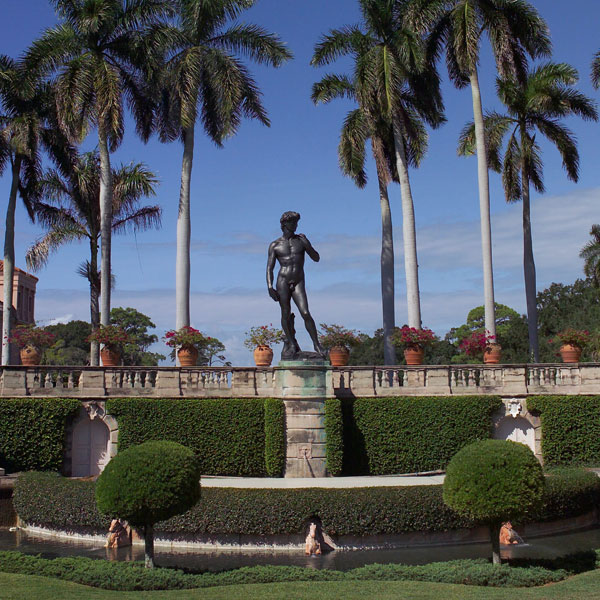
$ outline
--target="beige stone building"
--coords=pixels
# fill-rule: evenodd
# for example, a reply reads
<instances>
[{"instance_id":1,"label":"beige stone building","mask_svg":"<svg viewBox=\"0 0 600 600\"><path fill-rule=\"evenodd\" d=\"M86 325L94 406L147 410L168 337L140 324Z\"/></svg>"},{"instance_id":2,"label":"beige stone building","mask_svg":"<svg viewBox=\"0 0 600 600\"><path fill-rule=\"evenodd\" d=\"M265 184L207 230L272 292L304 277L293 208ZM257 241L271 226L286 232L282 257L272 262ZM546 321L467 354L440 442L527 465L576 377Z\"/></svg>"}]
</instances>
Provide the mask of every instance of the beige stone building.
<instances>
[{"instance_id":1,"label":"beige stone building","mask_svg":"<svg viewBox=\"0 0 600 600\"><path fill-rule=\"evenodd\" d=\"M38 281L38 278L20 269L15 267L13 277L13 303L12 312L14 324L34 324L36 286ZM3 311L3 304L2 300L4 291L4 276L3 261L0 260L0 332L2 327ZM14 345L11 349L11 364L20 364L19 351Z\"/></svg>"}]
</instances>

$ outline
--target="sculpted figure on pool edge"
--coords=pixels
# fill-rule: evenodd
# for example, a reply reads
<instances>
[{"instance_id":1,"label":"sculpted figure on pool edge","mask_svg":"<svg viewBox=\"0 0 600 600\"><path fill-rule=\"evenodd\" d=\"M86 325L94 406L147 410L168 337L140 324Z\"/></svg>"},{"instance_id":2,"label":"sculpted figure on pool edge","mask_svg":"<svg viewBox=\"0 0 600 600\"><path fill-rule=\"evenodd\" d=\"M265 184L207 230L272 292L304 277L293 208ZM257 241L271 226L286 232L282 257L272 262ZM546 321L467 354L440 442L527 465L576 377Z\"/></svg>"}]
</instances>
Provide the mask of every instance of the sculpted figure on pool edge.
<instances>
[{"instance_id":1,"label":"sculpted figure on pool edge","mask_svg":"<svg viewBox=\"0 0 600 600\"><path fill-rule=\"evenodd\" d=\"M285 337L284 346L281 356L282 360L292 360L298 357L301 351L295 336L294 315L291 310L291 300L293 299L303 319L314 346L315 351L319 357L326 358L326 352L319 341L315 323L309 311L305 287L304 264L306 254L317 263L320 259L319 254L313 247L304 234L295 234L300 216L298 212L288 211L281 216L280 222L283 235L269 245L267 271L267 285L269 294L273 300L279 302L282 316L281 323ZM276 261L280 263L280 268L275 287L273 286L274 276L274 269Z\"/></svg>"}]
</instances>

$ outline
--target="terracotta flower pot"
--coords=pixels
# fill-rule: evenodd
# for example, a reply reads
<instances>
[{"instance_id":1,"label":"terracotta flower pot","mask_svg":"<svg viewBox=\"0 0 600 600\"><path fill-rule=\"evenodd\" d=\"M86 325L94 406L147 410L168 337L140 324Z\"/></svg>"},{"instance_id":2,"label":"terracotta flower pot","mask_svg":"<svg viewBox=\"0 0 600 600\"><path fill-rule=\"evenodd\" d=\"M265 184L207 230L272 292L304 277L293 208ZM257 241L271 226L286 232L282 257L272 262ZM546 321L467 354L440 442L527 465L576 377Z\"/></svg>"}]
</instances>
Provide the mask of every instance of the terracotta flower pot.
<instances>
[{"instance_id":1,"label":"terracotta flower pot","mask_svg":"<svg viewBox=\"0 0 600 600\"><path fill-rule=\"evenodd\" d=\"M347 348L338 346L335 346L330 349L329 354L331 365L335 367L344 366L348 365L350 351Z\"/></svg>"},{"instance_id":2,"label":"terracotta flower pot","mask_svg":"<svg viewBox=\"0 0 600 600\"><path fill-rule=\"evenodd\" d=\"M405 360L407 365L419 365L423 364L424 356L424 349L421 347L416 345L406 347L404 351Z\"/></svg>"},{"instance_id":3,"label":"terracotta flower pot","mask_svg":"<svg viewBox=\"0 0 600 600\"><path fill-rule=\"evenodd\" d=\"M41 360L42 352L38 349L33 346L26 346L20 349L20 356L21 362L23 366L36 366L40 364Z\"/></svg>"},{"instance_id":4,"label":"terracotta flower pot","mask_svg":"<svg viewBox=\"0 0 600 600\"><path fill-rule=\"evenodd\" d=\"M271 365L273 358L273 350L268 346L257 346L254 351L254 360L257 367L268 367Z\"/></svg>"},{"instance_id":5,"label":"terracotta flower pot","mask_svg":"<svg viewBox=\"0 0 600 600\"><path fill-rule=\"evenodd\" d=\"M199 352L197 348L193 346L182 346L177 352L177 356L181 367L189 367L196 366L198 356Z\"/></svg>"},{"instance_id":6,"label":"terracotta flower pot","mask_svg":"<svg viewBox=\"0 0 600 600\"><path fill-rule=\"evenodd\" d=\"M483 360L485 364L499 364L501 357L501 346L496 343L488 344L484 350L483 356Z\"/></svg>"},{"instance_id":7,"label":"terracotta flower pot","mask_svg":"<svg viewBox=\"0 0 600 600\"><path fill-rule=\"evenodd\" d=\"M107 367L111 367L118 366L120 362L121 356L119 351L106 346L100 349L100 354L102 361L103 366Z\"/></svg>"},{"instance_id":8,"label":"terracotta flower pot","mask_svg":"<svg viewBox=\"0 0 600 600\"><path fill-rule=\"evenodd\" d=\"M576 345L570 344L563 344L560 348L560 352L563 363L578 363L580 359L582 352L582 348Z\"/></svg>"}]
</instances>

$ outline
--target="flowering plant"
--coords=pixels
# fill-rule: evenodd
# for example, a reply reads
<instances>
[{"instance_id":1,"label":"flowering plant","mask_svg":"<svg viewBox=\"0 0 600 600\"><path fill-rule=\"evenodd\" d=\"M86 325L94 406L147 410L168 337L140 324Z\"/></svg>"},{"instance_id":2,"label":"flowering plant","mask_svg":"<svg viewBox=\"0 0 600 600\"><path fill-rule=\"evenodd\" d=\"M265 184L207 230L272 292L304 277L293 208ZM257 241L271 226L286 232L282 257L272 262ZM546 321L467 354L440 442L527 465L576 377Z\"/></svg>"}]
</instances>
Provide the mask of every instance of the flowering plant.
<instances>
[{"instance_id":1,"label":"flowering plant","mask_svg":"<svg viewBox=\"0 0 600 600\"><path fill-rule=\"evenodd\" d=\"M260 346L266 346L270 347L273 344L278 343L284 340L284 334L282 330L273 327L270 323L269 326L265 325L252 327L249 332L246 332L246 337L244 344L248 349L252 350Z\"/></svg>"},{"instance_id":2,"label":"flowering plant","mask_svg":"<svg viewBox=\"0 0 600 600\"><path fill-rule=\"evenodd\" d=\"M126 344L131 343L131 339L128 333L118 326L114 325L101 325L98 329L90 334L87 339L88 342L95 341L100 343L111 349L121 349Z\"/></svg>"},{"instance_id":3,"label":"flowering plant","mask_svg":"<svg viewBox=\"0 0 600 600\"><path fill-rule=\"evenodd\" d=\"M194 347L199 350L213 339L207 336L198 330L190 326L185 326L177 330L168 330L163 338L168 346L173 348L186 347Z\"/></svg>"},{"instance_id":4,"label":"flowering plant","mask_svg":"<svg viewBox=\"0 0 600 600\"><path fill-rule=\"evenodd\" d=\"M9 339L9 343L15 343L20 348L30 346L38 349L51 346L54 343L55 335L47 331L43 328L31 324L29 325L18 325L13 329L13 334Z\"/></svg>"},{"instance_id":5,"label":"flowering plant","mask_svg":"<svg viewBox=\"0 0 600 600\"><path fill-rule=\"evenodd\" d=\"M473 331L470 335L462 340L459 345L460 349L469 356L475 357L482 356L488 346L496 343L496 337L488 332L477 331Z\"/></svg>"},{"instance_id":6,"label":"flowering plant","mask_svg":"<svg viewBox=\"0 0 600 600\"><path fill-rule=\"evenodd\" d=\"M563 346L567 344L583 348L590 342L590 333L586 330L576 330L572 328L569 328L556 334L556 336ZM552 344L552 339L548 341Z\"/></svg>"},{"instance_id":7,"label":"flowering plant","mask_svg":"<svg viewBox=\"0 0 600 600\"><path fill-rule=\"evenodd\" d=\"M419 329L405 325L400 328L395 328L392 337L393 342L397 345L408 347L413 347L415 346L422 347L433 344L437 339L433 331L427 328Z\"/></svg>"},{"instance_id":8,"label":"flowering plant","mask_svg":"<svg viewBox=\"0 0 600 600\"><path fill-rule=\"evenodd\" d=\"M361 339L355 330L349 330L339 325L334 324L330 325L323 323L319 325L322 331L319 337L320 341L324 348L329 349L336 347L341 347L347 349L357 346L361 343Z\"/></svg>"}]
</instances>

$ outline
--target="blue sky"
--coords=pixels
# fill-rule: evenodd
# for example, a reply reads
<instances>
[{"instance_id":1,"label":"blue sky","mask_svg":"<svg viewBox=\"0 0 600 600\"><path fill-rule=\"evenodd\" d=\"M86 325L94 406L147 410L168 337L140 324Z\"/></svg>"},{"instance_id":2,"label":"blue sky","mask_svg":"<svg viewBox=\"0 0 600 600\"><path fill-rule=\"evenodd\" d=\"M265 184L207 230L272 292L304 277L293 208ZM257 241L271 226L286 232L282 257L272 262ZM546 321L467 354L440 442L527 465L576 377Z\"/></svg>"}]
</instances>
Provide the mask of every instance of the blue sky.
<instances>
[{"instance_id":1,"label":"blue sky","mask_svg":"<svg viewBox=\"0 0 600 600\"><path fill-rule=\"evenodd\" d=\"M280 35L294 53L294 60L278 70L251 66L273 124L269 128L246 121L237 135L218 150L198 130L192 180L192 325L223 340L235 365L251 364L251 355L242 345L244 334L252 325L279 322L278 306L267 296L265 282L267 244L279 235L279 215L289 209L302 213L299 227L322 255L320 264L306 264L309 300L316 322L338 323L370 333L381 324L379 269L380 233L379 201L373 166L369 164L370 183L361 191L337 169L337 147L340 125L352 103L341 102L315 107L310 100L311 85L327 71L344 71L344 63L320 71L309 66L315 42L331 28L359 21L354 0L261 0L240 20L257 23ZM443 88L448 124L430 135L429 151L420 169L411 172L417 227L423 323L442 335L451 327L464 322L467 311L483 302L476 168L476 160L456 157L457 134L472 117L470 90L455 90L444 77ZM182 148L178 142L166 145L153 138L146 146L138 140L129 121L124 142L113 158L114 162L146 162L161 181L156 200L163 208L162 230L113 238L113 268L117 279L112 306L132 306L152 317L159 335L174 326L175 232ZM554 281L569 283L582 275L578 251L587 240L591 224L599 221L600 177L596 164L600 125L571 119L567 123L577 135L581 157L580 180L576 185L566 179L557 151L543 144L546 195L533 194L533 234L539 290ZM597 34L600 3L587 0L570 0L567 16L563 2L533 1L550 26L554 48L553 60L571 63L580 72L579 90L598 100L589 80L590 59L600 47ZM491 188L496 300L525 312L522 268L521 205L506 205L498 175L491 174ZM74 245L63 247L39 274L36 316L40 323L90 317L87 284L74 271L87 256L87 245ZM56 23L52 7L45 0L3 0L0 52L17 57L42 30ZM392 184L390 194L395 231L396 277L396 322L401 325L406 319L399 187ZM494 96L494 67L487 42L483 45L480 75L485 109L501 109ZM24 251L43 231L30 223L19 206L16 239L16 265L24 269ZM9 176L0 178L0 198L8 199ZM96 143L93 132L82 145L91 150ZM302 333L300 343L307 346L307 337Z\"/></svg>"}]
</instances>

